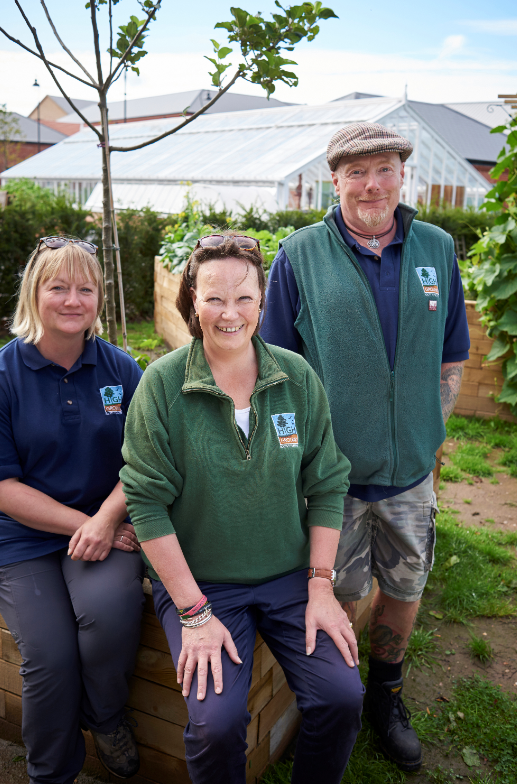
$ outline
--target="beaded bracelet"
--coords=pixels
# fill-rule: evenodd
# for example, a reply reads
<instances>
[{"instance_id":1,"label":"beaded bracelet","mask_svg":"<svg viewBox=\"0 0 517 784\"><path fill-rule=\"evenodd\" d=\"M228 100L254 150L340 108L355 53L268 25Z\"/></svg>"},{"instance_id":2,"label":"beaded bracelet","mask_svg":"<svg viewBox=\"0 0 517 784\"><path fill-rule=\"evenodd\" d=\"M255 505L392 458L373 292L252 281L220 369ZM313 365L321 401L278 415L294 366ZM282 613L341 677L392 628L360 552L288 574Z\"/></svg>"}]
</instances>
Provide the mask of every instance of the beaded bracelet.
<instances>
[{"instance_id":1,"label":"beaded bracelet","mask_svg":"<svg viewBox=\"0 0 517 784\"><path fill-rule=\"evenodd\" d=\"M203 612L195 616L191 619L187 620L180 618L180 624L186 628L195 628L202 625L209 620L212 616L212 608L210 603L203 611Z\"/></svg>"}]
</instances>

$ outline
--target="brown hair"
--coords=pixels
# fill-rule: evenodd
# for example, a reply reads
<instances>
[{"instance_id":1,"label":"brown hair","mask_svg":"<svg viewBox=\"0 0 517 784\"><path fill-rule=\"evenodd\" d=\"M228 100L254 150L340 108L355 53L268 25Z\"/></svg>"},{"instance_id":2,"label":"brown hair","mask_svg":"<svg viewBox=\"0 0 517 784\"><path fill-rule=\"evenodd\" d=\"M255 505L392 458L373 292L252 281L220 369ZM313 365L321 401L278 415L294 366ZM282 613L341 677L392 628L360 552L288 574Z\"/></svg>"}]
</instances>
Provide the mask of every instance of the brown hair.
<instances>
[{"instance_id":1,"label":"brown hair","mask_svg":"<svg viewBox=\"0 0 517 784\"><path fill-rule=\"evenodd\" d=\"M263 257L258 247L251 249L240 248L232 239L238 232L220 232L227 238L221 245L209 247L200 247L193 251L183 271L178 295L176 301L176 305L192 336L201 339L203 338L203 333L198 320L195 315L195 310L190 289L196 288L198 270L203 263L218 259L235 258L243 261L247 267L251 265L256 268L261 296L260 306L262 313L254 333L257 334L261 326L265 312L266 277L263 266Z\"/></svg>"},{"instance_id":2,"label":"brown hair","mask_svg":"<svg viewBox=\"0 0 517 784\"><path fill-rule=\"evenodd\" d=\"M97 286L98 297L97 316L87 331L87 339L95 338L96 334L101 334L103 330L100 315L104 306L103 275L97 256L89 253L75 244L70 243L60 248L51 249L42 244L42 249L33 251L24 270L15 313L9 330L28 343L37 344L42 338L44 331L37 305L38 287L47 281L56 278L63 268L72 279L91 279Z\"/></svg>"}]
</instances>

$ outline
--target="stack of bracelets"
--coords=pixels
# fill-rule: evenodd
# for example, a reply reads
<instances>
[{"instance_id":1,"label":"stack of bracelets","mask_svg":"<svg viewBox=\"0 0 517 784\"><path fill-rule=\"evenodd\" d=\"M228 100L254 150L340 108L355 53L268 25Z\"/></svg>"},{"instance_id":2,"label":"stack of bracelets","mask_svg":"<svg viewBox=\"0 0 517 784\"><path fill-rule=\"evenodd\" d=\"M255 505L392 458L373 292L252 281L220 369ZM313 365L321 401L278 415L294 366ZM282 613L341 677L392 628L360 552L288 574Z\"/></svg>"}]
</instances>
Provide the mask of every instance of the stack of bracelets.
<instances>
[{"instance_id":1,"label":"stack of bracelets","mask_svg":"<svg viewBox=\"0 0 517 784\"><path fill-rule=\"evenodd\" d=\"M181 624L186 628L196 628L201 626L208 622L212 616L212 606L205 595L203 595L197 604L189 608L181 609L176 608L176 613L178 614Z\"/></svg>"}]
</instances>

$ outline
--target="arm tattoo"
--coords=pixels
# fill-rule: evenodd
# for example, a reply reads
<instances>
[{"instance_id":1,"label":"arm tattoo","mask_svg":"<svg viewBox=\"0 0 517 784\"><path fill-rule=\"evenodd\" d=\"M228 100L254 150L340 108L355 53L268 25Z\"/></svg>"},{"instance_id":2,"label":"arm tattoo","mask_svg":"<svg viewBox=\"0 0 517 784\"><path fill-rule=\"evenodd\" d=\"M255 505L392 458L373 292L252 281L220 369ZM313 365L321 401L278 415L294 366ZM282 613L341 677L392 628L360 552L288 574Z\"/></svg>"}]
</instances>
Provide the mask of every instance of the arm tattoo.
<instances>
[{"instance_id":1,"label":"arm tattoo","mask_svg":"<svg viewBox=\"0 0 517 784\"><path fill-rule=\"evenodd\" d=\"M441 377L440 390L442 411L444 422L446 422L453 410L460 391L463 368L463 362L459 363L446 363L441 365Z\"/></svg>"}]
</instances>

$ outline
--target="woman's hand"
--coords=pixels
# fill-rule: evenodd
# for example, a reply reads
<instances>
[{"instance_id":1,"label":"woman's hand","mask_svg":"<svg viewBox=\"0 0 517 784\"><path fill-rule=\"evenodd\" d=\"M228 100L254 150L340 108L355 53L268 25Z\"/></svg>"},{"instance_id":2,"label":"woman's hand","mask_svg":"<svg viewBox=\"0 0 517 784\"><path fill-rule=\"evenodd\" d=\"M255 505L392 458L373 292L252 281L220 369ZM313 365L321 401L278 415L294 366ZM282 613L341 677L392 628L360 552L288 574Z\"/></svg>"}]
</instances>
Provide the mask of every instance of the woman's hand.
<instances>
[{"instance_id":1,"label":"woman's hand","mask_svg":"<svg viewBox=\"0 0 517 784\"><path fill-rule=\"evenodd\" d=\"M129 552L134 550L139 551L140 548L132 525L125 523L119 523L114 531L114 523L107 520L105 516L98 513L84 522L70 540L68 552L72 560L101 561L107 557L112 547Z\"/></svg>"},{"instance_id":2,"label":"woman's hand","mask_svg":"<svg viewBox=\"0 0 517 784\"><path fill-rule=\"evenodd\" d=\"M242 664L229 630L213 615L210 620L201 627L191 629L183 627L182 632L182 647L178 661L177 674L177 682L182 684L182 693L184 697L189 695L193 676L197 665L198 671L198 683L197 700L203 700L206 694L208 669L208 663L210 662L216 694L220 694L223 689L221 650L223 645L231 660L237 664Z\"/></svg>"},{"instance_id":3,"label":"woman's hand","mask_svg":"<svg viewBox=\"0 0 517 784\"><path fill-rule=\"evenodd\" d=\"M359 664L357 642L345 612L334 596L331 582L323 578L310 578L309 583L309 599L306 610L306 642L307 656L315 650L316 644L316 636L319 628L328 634L334 642L348 665L352 667Z\"/></svg>"}]
</instances>

